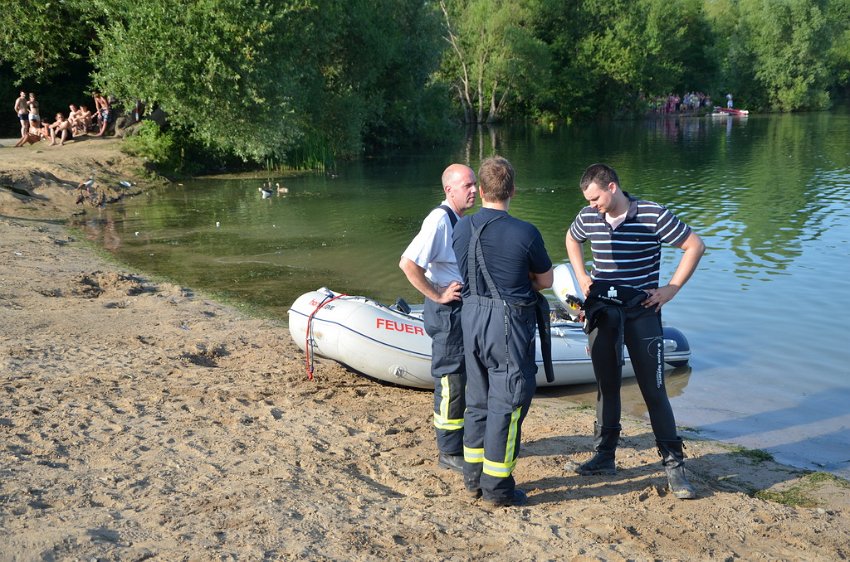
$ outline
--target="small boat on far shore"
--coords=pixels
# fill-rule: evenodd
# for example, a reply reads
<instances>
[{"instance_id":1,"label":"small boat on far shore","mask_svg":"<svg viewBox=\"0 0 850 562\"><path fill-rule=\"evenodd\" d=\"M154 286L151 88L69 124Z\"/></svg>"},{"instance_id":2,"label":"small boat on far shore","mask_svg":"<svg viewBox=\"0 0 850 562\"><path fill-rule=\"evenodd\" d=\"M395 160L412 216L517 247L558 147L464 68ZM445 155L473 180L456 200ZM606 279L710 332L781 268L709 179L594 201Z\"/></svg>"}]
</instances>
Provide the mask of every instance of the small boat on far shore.
<instances>
[{"instance_id":1,"label":"small boat on far shore","mask_svg":"<svg viewBox=\"0 0 850 562\"><path fill-rule=\"evenodd\" d=\"M729 108L719 107L715 107L712 116L726 116L730 115L737 116L747 116L749 113L749 111L744 109Z\"/></svg>"}]
</instances>

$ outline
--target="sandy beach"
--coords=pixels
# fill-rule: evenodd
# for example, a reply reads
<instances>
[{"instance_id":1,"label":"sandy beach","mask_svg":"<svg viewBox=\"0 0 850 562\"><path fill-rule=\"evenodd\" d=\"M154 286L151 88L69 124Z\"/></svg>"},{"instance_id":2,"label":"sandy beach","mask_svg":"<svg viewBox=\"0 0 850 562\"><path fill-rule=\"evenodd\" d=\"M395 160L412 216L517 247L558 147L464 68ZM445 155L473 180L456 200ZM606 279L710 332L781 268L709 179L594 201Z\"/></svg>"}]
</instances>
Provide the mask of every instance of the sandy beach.
<instances>
[{"instance_id":1,"label":"sandy beach","mask_svg":"<svg viewBox=\"0 0 850 562\"><path fill-rule=\"evenodd\" d=\"M538 395L523 428L523 448L515 475L519 486L529 492L528 506L496 509L463 496L460 474L438 469L431 425L431 393L382 385L321 359L313 381L306 377L303 355L291 340L283 319L255 319L182 286L153 280L107 261L62 224L73 213L102 213L87 201L77 205L77 185L92 174L106 201L139 192L154 184L140 176L141 163L119 152L119 139L85 139L60 147L10 148L14 141L0 141L0 436L0 560L473 560L845 560L850 558L850 490L843 481L786 467L758 454L701 438L686 430L688 473L701 497L689 502L671 497L647 421L625 420L616 476L582 477L563 471L564 461L589 458L594 411L551 395ZM117 187L120 179L137 182L129 194Z\"/></svg>"}]
</instances>

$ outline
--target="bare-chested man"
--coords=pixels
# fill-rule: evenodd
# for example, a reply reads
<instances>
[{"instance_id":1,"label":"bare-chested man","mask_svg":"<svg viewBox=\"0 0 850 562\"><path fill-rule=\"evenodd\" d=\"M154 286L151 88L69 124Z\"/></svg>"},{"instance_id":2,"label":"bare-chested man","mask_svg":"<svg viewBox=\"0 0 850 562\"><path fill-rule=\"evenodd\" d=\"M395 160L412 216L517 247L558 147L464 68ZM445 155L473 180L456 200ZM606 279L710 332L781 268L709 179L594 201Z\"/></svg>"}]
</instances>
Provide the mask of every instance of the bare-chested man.
<instances>
[{"instance_id":1,"label":"bare-chested man","mask_svg":"<svg viewBox=\"0 0 850 562\"><path fill-rule=\"evenodd\" d=\"M26 92L21 91L19 96L15 102L14 108L20 123L21 129L21 137L22 139L26 137L28 130L28 109Z\"/></svg>"},{"instance_id":2,"label":"bare-chested man","mask_svg":"<svg viewBox=\"0 0 850 562\"><path fill-rule=\"evenodd\" d=\"M65 142L73 139L73 133L71 123L66 119L62 113L57 113L55 122L49 126L50 140L51 138L50 146L55 145L58 136L60 146L64 145Z\"/></svg>"},{"instance_id":3,"label":"bare-chested man","mask_svg":"<svg viewBox=\"0 0 850 562\"><path fill-rule=\"evenodd\" d=\"M92 113L86 105L81 105L79 109L79 114L78 119L81 121L83 129L83 134L89 131L92 125Z\"/></svg>"},{"instance_id":4,"label":"bare-chested man","mask_svg":"<svg viewBox=\"0 0 850 562\"><path fill-rule=\"evenodd\" d=\"M79 135L83 133L83 126L82 122L80 118L80 111L75 104L69 104L68 122L71 124L71 130L75 135Z\"/></svg>"},{"instance_id":5,"label":"bare-chested man","mask_svg":"<svg viewBox=\"0 0 850 562\"><path fill-rule=\"evenodd\" d=\"M93 96L95 103L95 108L98 115L100 128L96 136L103 136L109 123L111 115L111 108L108 99L99 92L94 92Z\"/></svg>"}]
</instances>

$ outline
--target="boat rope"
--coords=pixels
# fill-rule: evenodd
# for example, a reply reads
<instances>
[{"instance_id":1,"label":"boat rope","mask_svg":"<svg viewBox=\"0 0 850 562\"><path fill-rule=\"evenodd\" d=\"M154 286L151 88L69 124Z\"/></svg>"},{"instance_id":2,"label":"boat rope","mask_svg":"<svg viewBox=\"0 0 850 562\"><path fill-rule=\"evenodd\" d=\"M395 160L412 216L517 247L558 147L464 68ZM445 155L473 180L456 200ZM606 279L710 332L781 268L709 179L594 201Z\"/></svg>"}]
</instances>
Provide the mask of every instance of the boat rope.
<instances>
[{"instance_id":1,"label":"boat rope","mask_svg":"<svg viewBox=\"0 0 850 562\"><path fill-rule=\"evenodd\" d=\"M308 316L306 330L305 353L305 359L307 375L309 380L313 380L314 366L314 351L315 341L313 337L312 322L315 315L319 310L331 302L341 297L348 296L344 294L338 294L335 296L329 292L325 297Z\"/></svg>"}]
</instances>

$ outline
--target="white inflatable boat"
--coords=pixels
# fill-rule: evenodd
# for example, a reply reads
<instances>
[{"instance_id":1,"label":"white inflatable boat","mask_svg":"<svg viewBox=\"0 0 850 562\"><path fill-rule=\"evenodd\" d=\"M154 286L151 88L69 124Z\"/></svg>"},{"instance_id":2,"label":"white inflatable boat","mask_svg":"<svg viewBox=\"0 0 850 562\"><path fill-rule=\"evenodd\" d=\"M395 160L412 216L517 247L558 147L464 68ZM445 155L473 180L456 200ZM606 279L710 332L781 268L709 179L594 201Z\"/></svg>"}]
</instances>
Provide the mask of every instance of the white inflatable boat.
<instances>
[{"instance_id":1,"label":"white inflatable boat","mask_svg":"<svg viewBox=\"0 0 850 562\"><path fill-rule=\"evenodd\" d=\"M289 311L289 330L296 344L307 353L307 363L311 364L313 355L329 358L369 377L404 386L420 388L434 388L430 372L431 339L425 332L421 315L421 306L410 310L401 303L389 307L363 296L348 296L322 288L303 294L293 303ZM546 382L538 343L536 359L538 364L537 385L543 387L586 383L595 381L587 346L587 338L579 323L566 320L553 320L551 325L552 359L555 381ZM686 338L678 329L664 326L665 362L672 368L686 365L690 357L690 350ZM562 278L553 288L559 299L564 302L564 282ZM622 373L627 377L635 376L626 356L627 365ZM557 266L556 278L572 273Z\"/></svg>"}]
</instances>

